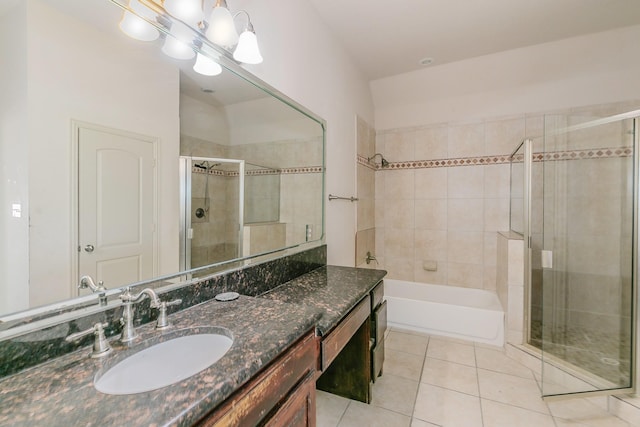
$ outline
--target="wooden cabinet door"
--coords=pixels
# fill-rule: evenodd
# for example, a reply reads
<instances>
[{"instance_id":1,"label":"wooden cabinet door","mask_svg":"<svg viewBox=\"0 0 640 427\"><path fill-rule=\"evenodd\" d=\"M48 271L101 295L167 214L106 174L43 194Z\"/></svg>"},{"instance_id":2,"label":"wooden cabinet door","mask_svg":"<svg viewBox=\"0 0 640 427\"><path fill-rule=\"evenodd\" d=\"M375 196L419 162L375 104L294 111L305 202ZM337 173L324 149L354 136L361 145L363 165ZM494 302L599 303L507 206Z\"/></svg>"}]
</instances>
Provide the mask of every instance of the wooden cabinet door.
<instances>
[{"instance_id":1,"label":"wooden cabinet door","mask_svg":"<svg viewBox=\"0 0 640 427\"><path fill-rule=\"evenodd\" d=\"M315 373L309 373L303 382L294 389L288 399L270 419L269 421L265 423L265 427L316 427L316 418L315 401L316 397L315 380Z\"/></svg>"},{"instance_id":2,"label":"wooden cabinet door","mask_svg":"<svg viewBox=\"0 0 640 427\"><path fill-rule=\"evenodd\" d=\"M201 427L220 427L235 426L240 427L262 425L266 422L270 414L284 407L293 396L293 391L301 384L301 379L315 378L315 368L317 363L318 351L314 331L312 330L296 344L279 357L262 372L255 377L197 424ZM312 399L308 404L312 404L313 408L309 410L315 423L315 387Z\"/></svg>"}]
</instances>

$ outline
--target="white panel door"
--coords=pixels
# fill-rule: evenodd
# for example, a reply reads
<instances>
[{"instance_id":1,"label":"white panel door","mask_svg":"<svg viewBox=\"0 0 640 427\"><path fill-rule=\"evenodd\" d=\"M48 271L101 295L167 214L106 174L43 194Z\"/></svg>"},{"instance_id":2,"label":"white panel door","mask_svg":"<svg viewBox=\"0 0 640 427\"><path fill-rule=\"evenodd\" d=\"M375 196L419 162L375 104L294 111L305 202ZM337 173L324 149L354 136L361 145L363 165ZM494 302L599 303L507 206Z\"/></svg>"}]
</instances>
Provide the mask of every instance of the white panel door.
<instances>
[{"instance_id":1,"label":"white panel door","mask_svg":"<svg viewBox=\"0 0 640 427\"><path fill-rule=\"evenodd\" d=\"M88 274L97 281L103 280L107 289L153 277L154 271L155 196L154 191L154 146L151 140L102 128L78 127L78 252L78 278Z\"/></svg>"}]
</instances>

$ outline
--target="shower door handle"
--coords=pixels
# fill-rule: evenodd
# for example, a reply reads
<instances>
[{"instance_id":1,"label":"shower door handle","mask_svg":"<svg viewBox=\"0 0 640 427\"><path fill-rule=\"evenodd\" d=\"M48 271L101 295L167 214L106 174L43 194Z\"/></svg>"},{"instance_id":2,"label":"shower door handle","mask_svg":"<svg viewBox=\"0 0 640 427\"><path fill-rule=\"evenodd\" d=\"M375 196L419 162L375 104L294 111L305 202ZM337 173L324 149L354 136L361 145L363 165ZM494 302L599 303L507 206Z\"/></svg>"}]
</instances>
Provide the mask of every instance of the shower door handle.
<instances>
[{"instance_id":1,"label":"shower door handle","mask_svg":"<svg viewBox=\"0 0 640 427\"><path fill-rule=\"evenodd\" d=\"M553 252L549 250L542 250L541 253L541 264L542 268L550 269L553 268Z\"/></svg>"}]
</instances>

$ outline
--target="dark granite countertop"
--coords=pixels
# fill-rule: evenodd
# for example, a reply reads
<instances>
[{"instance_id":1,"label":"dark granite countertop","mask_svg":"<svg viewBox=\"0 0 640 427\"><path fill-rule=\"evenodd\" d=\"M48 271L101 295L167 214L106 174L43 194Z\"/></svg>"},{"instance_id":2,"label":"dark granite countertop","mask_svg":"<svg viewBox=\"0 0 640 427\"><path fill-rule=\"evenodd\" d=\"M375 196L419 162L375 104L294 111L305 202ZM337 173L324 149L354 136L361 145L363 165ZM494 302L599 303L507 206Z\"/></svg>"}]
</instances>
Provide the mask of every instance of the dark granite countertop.
<instances>
[{"instance_id":1,"label":"dark granite countertop","mask_svg":"<svg viewBox=\"0 0 640 427\"><path fill-rule=\"evenodd\" d=\"M289 303L299 306L306 306L320 310L322 315L316 326L319 335L324 336L334 328L345 315L360 302L387 273L383 270L378 270L333 266L324 266L283 284L261 295L262 298Z\"/></svg>"},{"instance_id":2,"label":"dark granite countertop","mask_svg":"<svg viewBox=\"0 0 640 427\"><path fill-rule=\"evenodd\" d=\"M115 353L103 359L89 359L87 348L0 380L0 426L159 426L171 425L184 426L192 424L217 406L317 323L321 313L307 305L293 305L257 298L243 296L232 302L206 302L169 316L174 326L166 332L153 330L153 323L138 328L140 337L131 349L114 346ZM97 392L93 386L94 375L128 353L138 351L148 345L176 337L186 328L199 328L201 332L208 332L211 326L227 328L235 338L231 349L214 365L185 380L158 390L131 395L108 395Z\"/></svg>"}]
</instances>

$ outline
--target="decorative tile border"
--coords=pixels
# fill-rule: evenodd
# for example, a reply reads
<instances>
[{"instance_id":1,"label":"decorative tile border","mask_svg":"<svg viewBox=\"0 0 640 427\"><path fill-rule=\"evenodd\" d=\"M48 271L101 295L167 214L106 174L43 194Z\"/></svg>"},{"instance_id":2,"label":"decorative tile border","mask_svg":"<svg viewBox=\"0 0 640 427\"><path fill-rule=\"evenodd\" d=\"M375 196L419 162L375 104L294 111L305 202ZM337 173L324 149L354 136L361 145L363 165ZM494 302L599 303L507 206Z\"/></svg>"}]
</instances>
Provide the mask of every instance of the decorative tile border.
<instances>
[{"instance_id":1,"label":"decorative tile border","mask_svg":"<svg viewBox=\"0 0 640 427\"><path fill-rule=\"evenodd\" d=\"M357 164L364 166L375 171L376 170L380 169L380 166L370 161L366 157L359 155L356 156Z\"/></svg>"},{"instance_id":2,"label":"decorative tile border","mask_svg":"<svg viewBox=\"0 0 640 427\"><path fill-rule=\"evenodd\" d=\"M306 174L322 173L324 169L322 166L310 166L308 167L299 167L276 169L269 169L245 171L245 176L277 175ZM197 174L206 174L215 176L230 177L238 176L238 172L232 171L225 171L213 169L207 171L196 167L192 167L192 173Z\"/></svg>"},{"instance_id":3,"label":"decorative tile border","mask_svg":"<svg viewBox=\"0 0 640 427\"><path fill-rule=\"evenodd\" d=\"M280 169L281 174L301 174L318 173L322 173L325 169L321 166L312 166L308 167L304 167L286 168Z\"/></svg>"},{"instance_id":4,"label":"decorative tile border","mask_svg":"<svg viewBox=\"0 0 640 427\"><path fill-rule=\"evenodd\" d=\"M620 147L616 148L601 148L581 150L563 151L540 153L533 153L533 162L552 161L575 160L589 159L612 158L616 158L631 157L633 154L633 149L630 147ZM514 157L515 161L518 163L523 161L524 156L520 154Z\"/></svg>"},{"instance_id":5,"label":"decorative tile border","mask_svg":"<svg viewBox=\"0 0 640 427\"><path fill-rule=\"evenodd\" d=\"M510 155L505 155L455 158L447 159L421 160L397 162L391 162L388 166L383 169L379 165L373 164L363 157L359 155L357 157L357 163L377 171L382 170L400 170L432 168L507 164L510 164ZM608 158L627 157L633 156L633 149L630 147L619 147L617 148L601 148L581 150L562 151L542 153L533 153L533 162ZM524 155L515 155L515 162L522 162Z\"/></svg>"}]
</instances>

